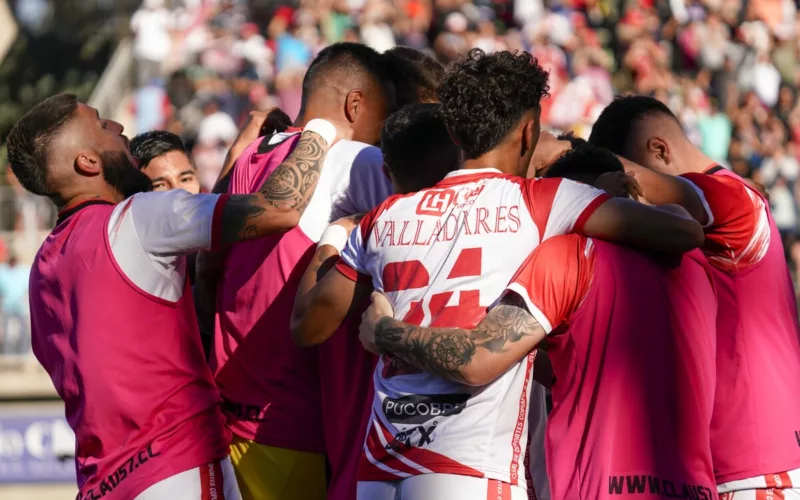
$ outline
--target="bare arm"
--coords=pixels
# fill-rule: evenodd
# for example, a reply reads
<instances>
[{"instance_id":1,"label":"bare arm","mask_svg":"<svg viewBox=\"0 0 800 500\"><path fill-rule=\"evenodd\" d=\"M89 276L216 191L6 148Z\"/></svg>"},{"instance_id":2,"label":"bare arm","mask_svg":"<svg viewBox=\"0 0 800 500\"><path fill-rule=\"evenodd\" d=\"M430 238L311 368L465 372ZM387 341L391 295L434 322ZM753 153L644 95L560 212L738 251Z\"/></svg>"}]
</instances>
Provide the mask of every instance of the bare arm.
<instances>
[{"instance_id":1,"label":"bare arm","mask_svg":"<svg viewBox=\"0 0 800 500\"><path fill-rule=\"evenodd\" d=\"M626 171L634 174L644 192L644 196L648 202L654 205L676 204L684 207L694 219L703 224L708 223L708 215L697 192L689 182L680 178L655 172L622 157L618 157L622 163Z\"/></svg>"},{"instance_id":2,"label":"bare arm","mask_svg":"<svg viewBox=\"0 0 800 500\"><path fill-rule=\"evenodd\" d=\"M597 208L587 220L581 231L584 235L608 241L635 246L647 250L671 253L684 253L700 246L704 241L703 229L697 221L692 218L679 215L670 209L664 210L622 198L611 198Z\"/></svg>"},{"instance_id":3,"label":"bare arm","mask_svg":"<svg viewBox=\"0 0 800 500\"><path fill-rule=\"evenodd\" d=\"M303 346L317 345L328 339L342 323L347 315L366 301L373 288L371 282L357 282L352 280L335 270L326 273L316 284L312 284L334 253L338 254L334 248L328 245L323 245L318 250L311 265L304 275L302 287L295 299L290 325L292 337L297 344ZM311 284L311 288L306 293L301 292Z\"/></svg>"},{"instance_id":4,"label":"bare arm","mask_svg":"<svg viewBox=\"0 0 800 500\"><path fill-rule=\"evenodd\" d=\"M546 337L545 331L529 312L519 296L511 295L491 311L474 330L421 327L404 323L387 316L380 319L375 327L374 336L375 344L380 350L385 351L420 369L456 383L477 386L485 385L495 380L523 358Z\"/></svg>"}]
</instances>

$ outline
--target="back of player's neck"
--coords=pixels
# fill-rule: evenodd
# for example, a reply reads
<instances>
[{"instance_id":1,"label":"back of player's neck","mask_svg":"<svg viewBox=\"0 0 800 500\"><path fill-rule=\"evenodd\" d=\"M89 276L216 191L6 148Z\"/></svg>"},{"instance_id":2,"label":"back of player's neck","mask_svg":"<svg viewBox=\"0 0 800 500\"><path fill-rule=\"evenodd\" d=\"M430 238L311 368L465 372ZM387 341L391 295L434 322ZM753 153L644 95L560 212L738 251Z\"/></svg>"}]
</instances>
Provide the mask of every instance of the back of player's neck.
<instances>
[{"instance_id":1,"label":"back of player's neck","mask_svg":"<svg viewBox=\"0 0 800 500\"><path fill-rule=\"evenodd\" d=\"M506 171L510 168L516 168L517 165L511 163L511 159L503 151L497 150L493 150L475 159L466 159L463 164L462 169L484 169L493 168L505 173L513 173Z\"/></svg>"}]
</instances>

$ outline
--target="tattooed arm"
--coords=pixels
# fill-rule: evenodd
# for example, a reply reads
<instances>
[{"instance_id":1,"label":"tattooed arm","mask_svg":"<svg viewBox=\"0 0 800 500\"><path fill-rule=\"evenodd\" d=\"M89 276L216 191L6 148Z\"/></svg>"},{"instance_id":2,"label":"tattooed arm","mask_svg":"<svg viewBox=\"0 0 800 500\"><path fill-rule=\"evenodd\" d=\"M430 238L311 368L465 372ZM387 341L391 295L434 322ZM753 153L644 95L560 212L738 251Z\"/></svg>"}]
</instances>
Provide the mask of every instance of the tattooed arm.
<instances>
[{"instance_id":1,"label":"tattooed arm","mask_svg":"<svg viewBox=\"0 0 800 500\"><path fill-rule=\"evenodd\" d=\"M381 351L385 351L418 368L453 382L476 386L485 385L495 380L523 358L545 338L546 332L528 311L523 300L517 294L510 294L498 306L494 308L476 328L471 330L421 327L401 322L389 316L383 316L374 326L374 343Z\"/></svg>"},{"instance_id":2,"label":"tattooed arm","mask_svg":"<svg viewBox=\"0 0 800 500\"><path fill-rule=\"evenodd\" d=\"M227 245L239 241L252 239L271 234L286 231L296 227L312 196L321 172L322 166L333 141L329 142L319 134L307 129L302 134L295 149L271 174L257 193L245 195L231 195L224 207L221 216L221 245ZM337 130L339 137L347 134Z\"/></svg>"}]
</instances>

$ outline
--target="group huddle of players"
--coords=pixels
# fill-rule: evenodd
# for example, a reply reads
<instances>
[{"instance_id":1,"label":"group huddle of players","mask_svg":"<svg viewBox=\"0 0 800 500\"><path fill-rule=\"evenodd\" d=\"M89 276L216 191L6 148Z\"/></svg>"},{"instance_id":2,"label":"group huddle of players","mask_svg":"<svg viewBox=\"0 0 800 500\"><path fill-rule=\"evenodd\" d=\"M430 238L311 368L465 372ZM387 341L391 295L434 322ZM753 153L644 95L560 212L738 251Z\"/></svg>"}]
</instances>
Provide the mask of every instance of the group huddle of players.
<instances>
[{"instance_id":1,"label":"group huddle of players","mask_svg":"<svg viewBox=\"0 0 800 500\"><path fill-rule=\"evenodd\" d=\"M528 53L473 51L446 69L417 51L401 47L380 55L362 44L339 43L322 50L305 75L301 111L294 125L261 134L225 169L213 193L156 192L131 153L121 127L65 93L43 101L22 118L8 137L9 164L26 190L51 198L60 209L58 223L37 254L30 281L33 349L65 402L67 419L75 431L79 499L334 499L338 500L539 499L800 499L800 342L796 304L780 238L763 192L710 160L688 140L674 115L659 101L645 96L618 97L600 116L588 141L540 131L540 101L548 94L547 74ZM189 284L186 256L198 252L194 291ZM201 329L213 339L206 359L201 343Z\"/></svg>"}]
</instances>

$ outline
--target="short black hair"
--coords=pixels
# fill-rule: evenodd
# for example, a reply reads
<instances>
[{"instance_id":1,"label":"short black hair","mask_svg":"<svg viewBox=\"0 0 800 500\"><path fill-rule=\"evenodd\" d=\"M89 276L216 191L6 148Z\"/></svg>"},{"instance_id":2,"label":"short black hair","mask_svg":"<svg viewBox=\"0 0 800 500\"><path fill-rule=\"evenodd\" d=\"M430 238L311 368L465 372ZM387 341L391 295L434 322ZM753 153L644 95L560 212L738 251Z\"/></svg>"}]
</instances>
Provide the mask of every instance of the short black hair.
<instances>
[{"instance_id":1,"label":"short black hair","mask_svg":"<svg viewBox=\"0 0 800 500\"><path fill-rule=\"evenodd\" d=\"M445 72L444 66L425 53L409 47L397 46L384 53L396 90L398 108L417 102L438 102L436 92Z\"/></svg>"},{"instance_id":2,"label":"short black hair","mask_svg":"<svg viewBox=\"0 0 800 500\"><path fill-rule=\"evenodd\" d=\"M77 96L73 94L63 93L49 97L32 108L14 125L7 138L7 148L8 160L14 174L24 188L34 194L44 196L52 196L47 182L48 172L49 150L50 145L59 132L75 114L78 104Z\"/></svg>"},{"instance_id":3,"label":"short black hair","mask_svg":"<svg viewBox=\"0 0 800 500\"><path fill-rule=\"evenodd\" d=\"M349 42L339 42L331 45L323 49L312 62L306 72L303 80L301 106L303 106L314 91L315 87L332 75L331 71L337 71L342 75L365 73L375 78L379 83L384 84L391 82L391 76L387 68L386 62L382 55L364 44Z\"/></svg>"},{"instance_id":4,"label":"short black hair","mask_svg":"<svg viewBox=\"0 0 800 500\"><path fill-rule=\"evenodd\" d=\"M139 168L143 170L154 159L170 152L175 151L179 151L183 153L188 157L189 153L182 139L176 134L166 131L151 131L136 135L130 142L130 148L132 155L138 158L139 162Z\"/></svg>"},{"instance_id":5,"label":"short black hair","mask_svg":"<svg viewBox=\"0 0 800 500\"><path fill-rule=\"evenodd\" d=\"M453 138L463 149L468 159L475 159L496 147L517 124L524 114L539 107L541 99L549 93L548 74L529 53L504 51L487 54L480 49L471 49L466 58L450 65L437 92L443 107L445 120Z\"/></svg>"},{"instance_id":6,"label":"short black hair","mask_svg":"<svg viewBox=\"0 0 800 500\"><path fill-rule=\"evenodd\" d=\"M545 177L560 177L591 185L595 184L597 178L606 173L613 172L624 172L624 168L618 157L607 149L584 142L565 152L546 170Z\"/></svg>"},{"instance_id":7,"label":"short black hair","mask_svg":"<svg viewBox=\"0 0 800 500\"><path fill-rule=\"evenodd\" d=\"M653 114L661 114L671 117L677 122L677 118L665 104L654 97L638 95L630 96L617 96L602 112L593 126L589 139L591 144L605 148L616 154L625 156L628 142L637 122L643 117Z\"/></svg>"},{"instance_id":8,"label":"short black hair","mask_svg":"<svg viewBox=\"0 0 800 500\"><path fill-rule=\"evenodd\" d=\"M434 185L445 177L450 172L460 167L460 150L450 137L444 122L441 103L419 103L409 105L389 116L385 122L381 136L381 147L383 152L385 166L405 192L417 191Z\"/></svg>"}]
</instances>

